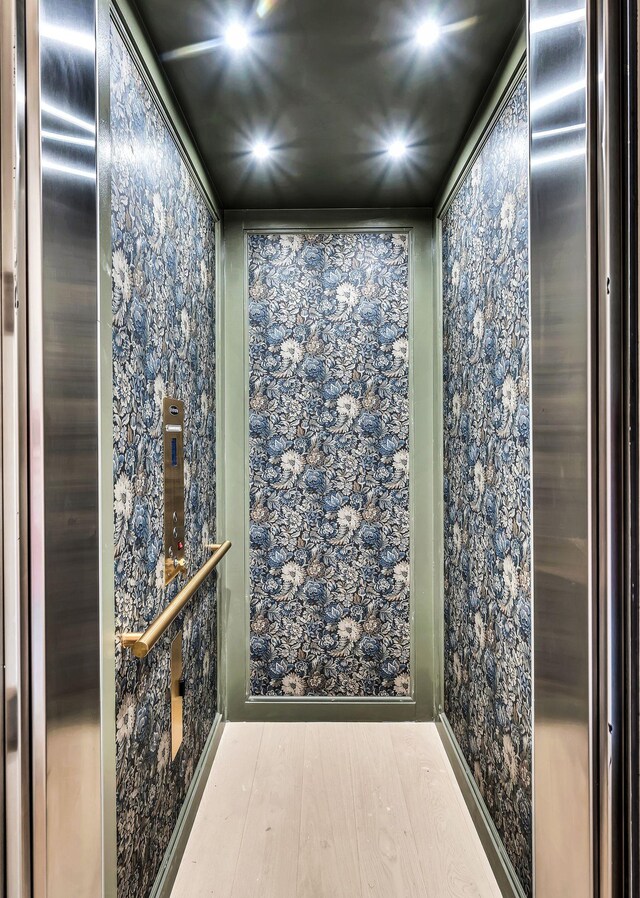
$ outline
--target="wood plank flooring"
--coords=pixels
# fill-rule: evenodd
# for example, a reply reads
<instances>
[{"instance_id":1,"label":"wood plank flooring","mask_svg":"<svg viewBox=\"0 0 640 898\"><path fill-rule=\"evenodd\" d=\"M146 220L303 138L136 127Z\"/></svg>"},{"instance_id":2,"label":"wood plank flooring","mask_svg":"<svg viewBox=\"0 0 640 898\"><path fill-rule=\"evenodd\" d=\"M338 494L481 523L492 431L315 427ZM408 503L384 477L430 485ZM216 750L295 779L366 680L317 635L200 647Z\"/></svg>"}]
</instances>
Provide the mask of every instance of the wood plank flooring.
<instances>
[{"instance_id":1,"label":"wood plank flooring","mask_svg":"<svg viewBox=\"0 0 640 898\"><path fill-rule=\"evenodd\" d=\"M500 898L500 892L478 839L434 724L227 723L172 892L172 898L359 898Z\"/></svg>"}]
</instances>

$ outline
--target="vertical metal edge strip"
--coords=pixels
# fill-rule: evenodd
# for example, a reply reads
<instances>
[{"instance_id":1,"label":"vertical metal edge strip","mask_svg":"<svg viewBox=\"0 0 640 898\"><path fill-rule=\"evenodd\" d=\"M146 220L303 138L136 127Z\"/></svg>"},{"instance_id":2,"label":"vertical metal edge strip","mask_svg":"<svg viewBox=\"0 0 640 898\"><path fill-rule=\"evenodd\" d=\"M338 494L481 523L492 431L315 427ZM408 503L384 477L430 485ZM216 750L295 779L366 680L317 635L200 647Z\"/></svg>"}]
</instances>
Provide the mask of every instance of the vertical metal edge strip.
<instances>
[{"instance_id":1,"label":"vertical metal edge strip","mask_svg":"<svg viewBox=\"0 0 640 898\"><path fill-rule=\"evenodd\" d=\"M83 131L95 134L96 114L95 54L95 0L27 0L27 114L29 390L30 556L33 806L33 894L38 898L102 893L101 649L99 592L97 298L97 201L95 144L82 159L64 142L44 146L41 135L45 101L53 110L53 119L61 135L74 123L63 115L84 116ZM64 30L72 25L80 41L64 41Z\"/></svg>"},{"instance_id":2,"label":"vertical metal edge strip","mask_svg":"<svg viewBox=\"0 0 640 898\"><path fill-rule=\"evenodd\" d=\"M4 794L3 799L5 860L3 883L7 894L27 898L31 891L30 823L28 593L26 427L26 341L25 318L26 271L25 144L25 62L24 3L20 0L10 0L0 5L0 106L2 126L0 132L2 250L0 256L2 263L2 402L3 414L2 437L2 596L4 691Z\"/></svg>"},{"instance_id":3,"label":"vertical metal edge strip","mask_svg":"<svg viewBox=\"0 0 640 898\"><path fill-rule=\"evenodd\" d=\"M117 823L115 651L114 542L113 423L112 300L111 260L112 256L111 215L111 145L110 112L111 20L109 0L96 0L97 24L96 84L97 114L98 262L98 338L99 444L100 608L101 626L101 648L102 823L103 898L115 898L117 891Z\"/></svg>"},{"instance_id":4,"label":"vertical metal edge strip","mask_svg":"<svg viewBox=\"0 0 640 898\"><path fill-rule=\"evenodd\" d=\"M594 390L594 300L593 141L594 137L591 0L528 0L530 127L530 226L532 443L533 559L533 721L534 869L535 894L544 898L564 898L571 893L586 898L594 894L593 847L594 743L594 648L597 582L594 556L597 545L594 478L594 424L597 414L597 395Z\"/></svg>"},{"instance_id":5,"label":"vertical metal edge strip","mask_svg":"<svg viewBox=\"0 0 640 898\"><path fill-rule=\"evenodd\" d=\"M625 592L624 625L625 631L624 710L625 718L624 737L625 830L624 834L626 894L637 894L640 890L640 840L638 830L640 822L640 621L638 601L640 566L639 542L640 482L639 420L640 414L639 374L638 241L638 163L639 159L638 108L638 80L640 65L638 54L638 0L623 0L623 69L624 73L622 96L623 147L622 160L623 169L622 190L623 254L622 285L624 313L624 368L625 396L624 431L628 436L624 461L626 484L624 518L625 544Z\"/></svg>"},{"instance_id":6,"label":"vertical metal edge strip","mask_svg":"<svg viewBox=\"0 0 640 898\"><path fill-rule=\"evenodd\" d=\"M621 12L619 0L597 0L595 15L595 54L597 119L596 198L597 257L598 417L597 475L598 479L598 665L598 771L599 791L597 813L599 898L622 898L623 887L623 704L624 508L625 477L624 468L623 363L621 168Z\"/></svg>"},{"instance_id":7,"label":"vertical metal edge strip","mask_svg":"<svg viewBox=\"0 0 640 898\"><path fill-rule=\"evenodd\" d=\"M41 196L40 179L40 115L39 0L26 0L26 95L28 99L26 121L27 176L29 187L27 193L28 317L28 353L29 509L29 590L31 617L31 751L32 773L32 886L34 897L46 896L46 773L47 765L46 742L46 698L44 595L44 502L43 437L42 276Z\"/></svg>"}]
</instances>

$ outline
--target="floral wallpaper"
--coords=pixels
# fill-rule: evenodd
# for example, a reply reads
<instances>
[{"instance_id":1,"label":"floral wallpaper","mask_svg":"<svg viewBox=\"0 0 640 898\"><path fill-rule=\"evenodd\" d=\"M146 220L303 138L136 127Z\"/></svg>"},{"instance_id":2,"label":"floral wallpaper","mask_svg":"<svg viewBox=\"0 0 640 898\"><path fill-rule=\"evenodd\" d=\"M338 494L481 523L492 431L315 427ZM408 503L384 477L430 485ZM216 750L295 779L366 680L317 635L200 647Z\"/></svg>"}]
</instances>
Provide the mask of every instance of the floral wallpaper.
<instances>
[{"instance_id":1,"label":"floral wallpaper","mask_svg":"<svg viewBox=\"0 0 640 898\"><path fill-rule=\"evenodd\" d=\"M163 575L162 399L167 394L185 400L185 521L188 570L194 570L207 559L206 543L214 539L215 504L214 335L214 221L118 31L112 25L111 42L113 389L116 632L142 629L181 587L181 577L165 589ZM215 715L216 705L216 584L210 579L148 657L140 662L118 645L116 653L118 893L125 898L148 896ZM184 741L174 761L170 760L169 643L182 627L185 686L184 711Z\"/></svg>"},{"instance_id":2,"label":"floral wallpaper","mask_svg":"<svg viewBox=\"0 0 640 898\"><path fill-rule=\"evenodd\" d=\"M491 132L487 142L443 218L444 389L445 711L526 893L531 895L531 578L528 223L528 160L527 88L524 81L519 84Z\"/></svg>"},{"instance_id":3,"label":"floral wallpaper","mask_svg":"<svg viewBox=\"0 0 640 898\"><path fill-rule=\"evenodd\" d=\"M409 543L408 266L408 236L403 233L260 234L248 236L250 351L250 656L251 694L285 696L401 696L410 693Z\"/></svg>"}]
</instances>

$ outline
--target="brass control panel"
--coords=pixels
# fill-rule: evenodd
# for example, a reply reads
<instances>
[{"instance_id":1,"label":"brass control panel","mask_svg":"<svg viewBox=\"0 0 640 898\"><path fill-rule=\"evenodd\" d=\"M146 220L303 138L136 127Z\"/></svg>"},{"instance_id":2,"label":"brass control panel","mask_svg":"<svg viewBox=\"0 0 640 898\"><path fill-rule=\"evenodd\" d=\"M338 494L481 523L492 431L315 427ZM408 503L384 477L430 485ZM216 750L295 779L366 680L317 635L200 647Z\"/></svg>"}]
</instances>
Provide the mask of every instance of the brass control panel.
<instances>
[{"instance_id":1,"label":"brass control panel","mask_svg":"<svg viewBox=\"0 0 640 898\"><path fill-rule=\"evenodd\" d=\"M177 575L185 570L184 502L185 498L184 469L184 402L170 398L164 398L163 403L164 478L164 542L165 564L165 585L171 582Z\"/></svg>"},{"instance_id":2,"label":"brass control panel","mask_svg":"<svg viewBox=\"0 0 640 898\"><path fill-rule=\"evenodd\" d=\"M184 692L182 646L182 632L179 632L172 641L171 650L170 685L171 709L171 758L175 759L183 739L183 700Z\"/></svg>"}]
</instances>

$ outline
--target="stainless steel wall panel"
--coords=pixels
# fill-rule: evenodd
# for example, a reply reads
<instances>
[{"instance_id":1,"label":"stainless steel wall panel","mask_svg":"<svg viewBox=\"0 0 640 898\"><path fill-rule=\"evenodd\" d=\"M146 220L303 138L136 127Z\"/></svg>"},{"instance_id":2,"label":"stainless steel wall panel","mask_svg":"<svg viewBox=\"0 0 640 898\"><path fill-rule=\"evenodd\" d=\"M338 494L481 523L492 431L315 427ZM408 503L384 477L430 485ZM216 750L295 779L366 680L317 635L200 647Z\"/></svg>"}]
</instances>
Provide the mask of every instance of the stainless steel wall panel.
<instances>
[{"instance_id":1,"label":"stainless steel wall panel","mask_svg":"<svg viewBox=\"0 0 640 898\"><path fill-rule=\"evenodd\" d=\"M29 175L29 289L30 513L33 705L34 822L34 893L51 898L102 894L100 687L101 662L99 580L97 341L97 246L95 2L88 0L27 0L27 87Z\"/></svg>"},{"instance_id":2,"label":"stainless steel wall panel","mask_svg":"<svg viewBox=\"0 0 640 898\"><path fill-rule=\"evenodd\" d=\"M5 859L3 884L10 898L26 898L31 894L29 734L28 571L26 445L26 318L25 314L26 274L25 149L24 93L25 87L24 28L24 3L20 0L0 4L0 202L2 283L1 287L2 361L2 569L4 693Z\"/></svg>"},{"instance_id":3,"label":"stainless steel wall panel","mask_svg":"<svg viewBox=\"0 0 640 898\"><path fill-rule=\"evenodd\" d=\"M592 465L592 322L591 181L589 94L588 10L586 0L529 0L530 166L530 239L531 291L534 611L534 846L536 895L552 898L593 895L592 846L592 695L591 691L593 614Z\"/></svg>"},{"instance_id":4,"label":"stainless steel wall panel","mask_svg":"<svg viewBox=\"0 0 640 898\"><path fill-rule=\"evenodd\" d=\"M623 839L623 704L624 682L623 611L625 591L624 558L625 435L623 418L624 370L622 247L622 159L621 155L622 111L622 12L620 0L596 0L593 21L596 47L594 55L597 78L594 100L596 110L595 197L594 223L597 242L597 271L594 281L597 315L597 379L598 383L597 448L597 558L597 709L595 723L598 743L594 755L597 789L597 812L594 816L599 898L623 898L624 862Z\"/></svg>"}]
</instances>

